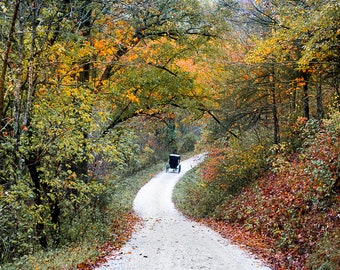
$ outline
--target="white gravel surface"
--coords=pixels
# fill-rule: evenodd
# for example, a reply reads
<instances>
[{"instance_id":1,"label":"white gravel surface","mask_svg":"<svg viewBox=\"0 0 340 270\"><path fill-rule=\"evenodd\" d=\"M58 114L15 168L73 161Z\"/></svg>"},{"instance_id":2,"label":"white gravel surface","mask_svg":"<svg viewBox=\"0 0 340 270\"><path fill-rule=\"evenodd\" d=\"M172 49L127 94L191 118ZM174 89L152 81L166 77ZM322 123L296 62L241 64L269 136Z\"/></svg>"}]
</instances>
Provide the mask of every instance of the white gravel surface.
<instances>
[{"instance_id":1,"label":"white gravel surface","mask_svg":"<svg viewBox=\"0 0 340 270\"><path fill-rule=\"evenodd\" d=\"M176 210L172 201L172 192L173 188L183 174L202 161L204 157L202 154L182 162L181 161L182 169L181 173L168 173L162 172L153 178L140 190L135 199L134 204L134 210L144 221L142 226L138 228L131 238L118 254L116 254L105 263L98 269L135 270L175 270L198 269L225 270L243 269L246 270L254 269L269 270L270 268L264 266L261 262L234 245L232 245L218 234L210 229L197 223L188 220Z\"/></svg>"}]
</instances>

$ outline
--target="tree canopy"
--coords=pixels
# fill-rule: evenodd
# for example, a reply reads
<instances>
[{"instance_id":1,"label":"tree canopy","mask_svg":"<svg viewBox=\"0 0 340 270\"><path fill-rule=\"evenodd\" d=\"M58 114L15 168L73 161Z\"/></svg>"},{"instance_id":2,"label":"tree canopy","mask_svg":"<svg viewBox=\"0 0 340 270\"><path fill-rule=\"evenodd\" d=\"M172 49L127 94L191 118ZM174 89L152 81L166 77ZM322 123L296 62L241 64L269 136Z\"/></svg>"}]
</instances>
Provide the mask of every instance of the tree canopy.
<instances>
[{"instance_id":1,"label":"tree canopy","mask_svg":"<svg viewBox=\"0 0 340 270\"><path fill-rule=\"evenodd\" d=\"M14 257L44 249L59 247L91 231L84 221L100 219L105 208L105 198L119 176L131 174L153 162L164 159L170 152L193 151L200 139L205 144L224 148L232 138L240 141L250 133L252 140L265 141L275 145L292 140L296 125L304 119L317 119L320 123L340 108L339 75L339 2L334 0L264 1L132 0L67 0L55 1L33 0L0 1L0 171L0 262L10 261Z\"/></svg>"}]
</instances>

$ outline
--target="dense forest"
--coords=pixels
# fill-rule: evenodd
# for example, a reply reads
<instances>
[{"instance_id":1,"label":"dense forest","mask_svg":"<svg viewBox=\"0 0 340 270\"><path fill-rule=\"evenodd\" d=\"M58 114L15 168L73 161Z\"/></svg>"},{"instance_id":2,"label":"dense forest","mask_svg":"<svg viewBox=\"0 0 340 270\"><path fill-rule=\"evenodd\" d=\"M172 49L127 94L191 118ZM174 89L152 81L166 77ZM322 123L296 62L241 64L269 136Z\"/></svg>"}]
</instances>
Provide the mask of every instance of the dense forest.
<instances>
[{"instance_id":1,"label":"dense forest","mask_svg":"<svg viewBox=\"0 0 340 270\"><path fill-rule=\"evenodd\" d=\"M186 202L183 208L187 214L206 219L232 224L264 242L263 248L277 255L268 260L278 269L338 269L340 261L339 247L340 243L340 145L339 141L340 121L340 3L336 0L250 0L246 1L226 0L207 1L191 0L59 0L1 0L0 8L0 266L16 263L27 270L28 256L52 252L70 249L84 253L81 248L87 240L93 246L100 245L110 238L114 242L130 221L130 209L118 197L125 192L139 187L133 175L165 160L170 152L187 153L195 151L209 151L208 159L192 176L183 189ZM69 267L64 265L49 267L54 269ZM30 267L37 269L42 268L32 263ZM72 263L81 264L81 258Z\"/></svg>"}]
</instances>

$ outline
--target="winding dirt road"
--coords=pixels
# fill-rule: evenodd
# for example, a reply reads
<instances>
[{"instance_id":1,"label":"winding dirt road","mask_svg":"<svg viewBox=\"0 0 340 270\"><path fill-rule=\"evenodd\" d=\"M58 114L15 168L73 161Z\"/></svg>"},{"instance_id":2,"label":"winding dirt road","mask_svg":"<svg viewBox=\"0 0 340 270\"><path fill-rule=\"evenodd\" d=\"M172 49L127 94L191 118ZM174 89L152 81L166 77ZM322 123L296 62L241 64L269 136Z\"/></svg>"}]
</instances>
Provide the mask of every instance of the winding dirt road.
<instances>
[{"instance_id":1,"label":"winding dirt road","mask_svg":"<svg viewBox=\"0 0 340 270\"><path fill-rule=\"evenodd\" d=\"M135 199L134 204L134 211L143 219L144 223L132 236L128 243L124 246L120 253L110 259L98 269L131 270L175 270L198 269L225 270L250 270L254 269L269 270L270 268L266 267L258 260L247 254L236 246L229 243L215 232L208 228L197 223L188 220L176 210L172 201L172 191L175 185L184 174L203 160L203 155L199 155L182 162L182 170L180 174L162 172L153 178L140 190Z\"/></svg>"}]
</instances>

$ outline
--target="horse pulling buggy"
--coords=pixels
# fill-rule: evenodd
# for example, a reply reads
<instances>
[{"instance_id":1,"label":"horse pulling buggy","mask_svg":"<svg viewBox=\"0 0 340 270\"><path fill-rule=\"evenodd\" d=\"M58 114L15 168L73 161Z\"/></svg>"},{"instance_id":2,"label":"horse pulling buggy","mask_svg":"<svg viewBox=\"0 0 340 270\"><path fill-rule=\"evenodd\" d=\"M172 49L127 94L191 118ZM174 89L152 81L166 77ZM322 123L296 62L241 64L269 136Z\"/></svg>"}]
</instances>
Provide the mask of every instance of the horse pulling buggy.
<instances>
[{"instance_id":1,"label":"horse pulling buggy","mask_svg":"<svg viewBox=\"0 0 340 270\"><path fill-rule=\"evenodd\" d=\"M176 154L170 154L169 157L169 162L166 166L166 172L169 172L171 169L173 173L174 172L180 173L181 172L180 155Z\"/></svg>"}]
</instances>

